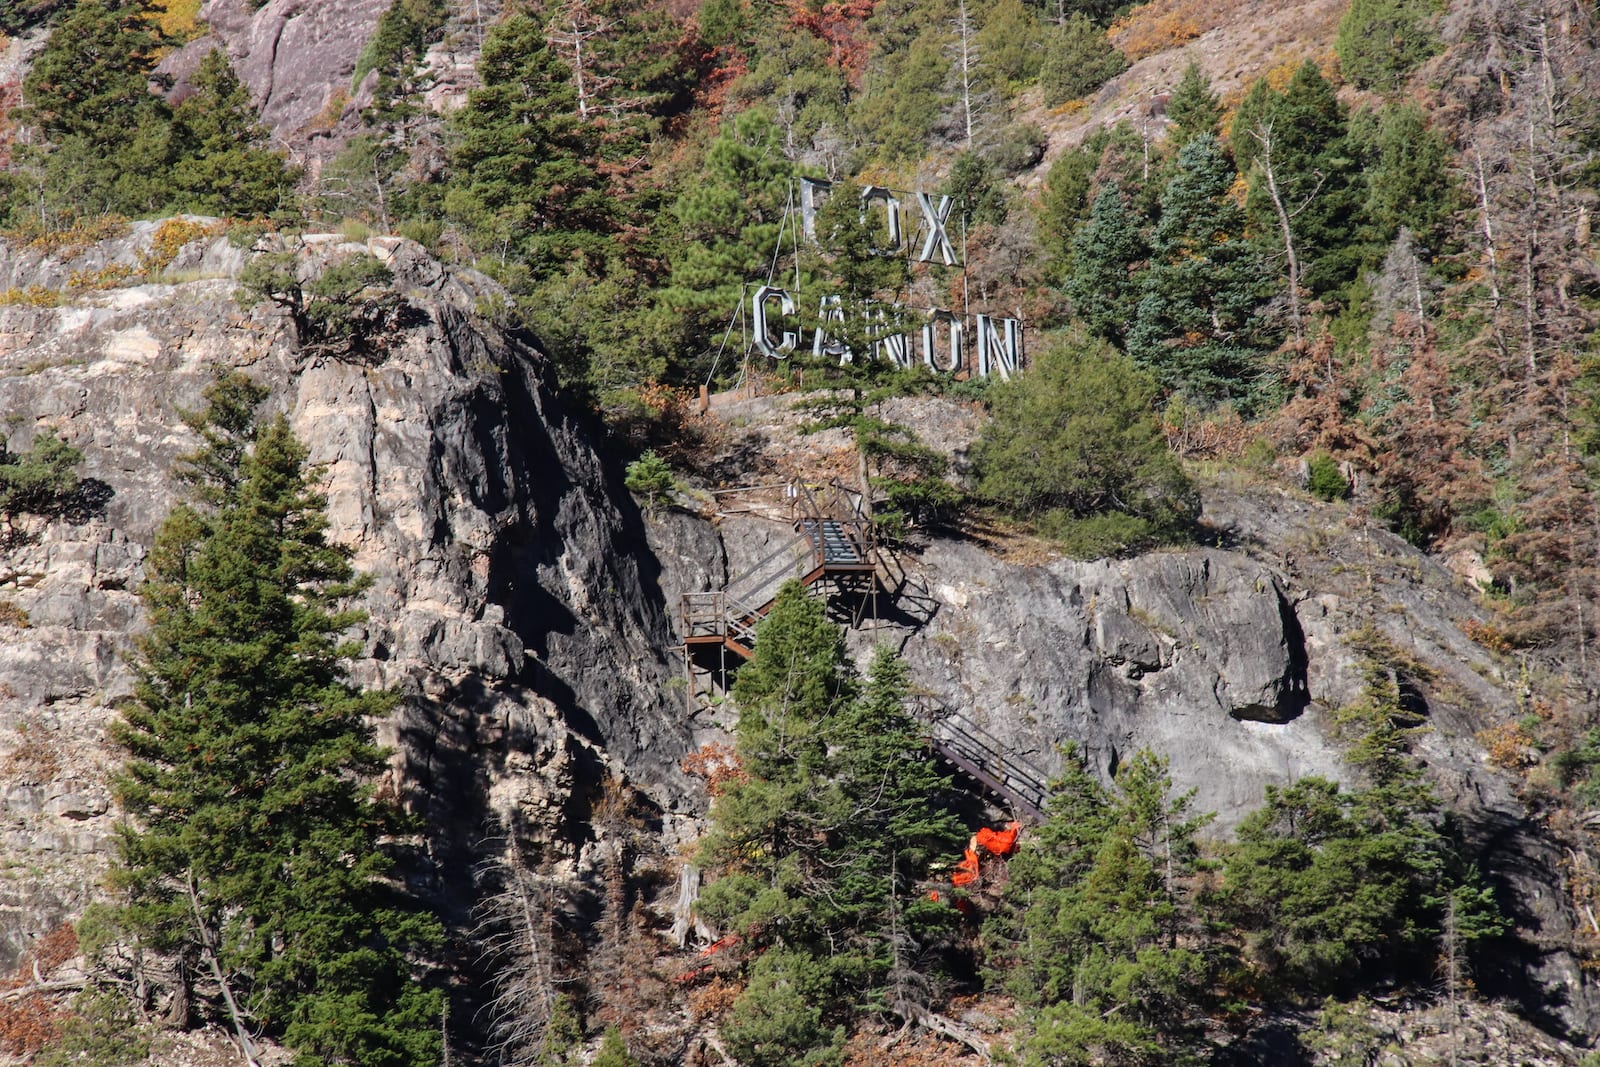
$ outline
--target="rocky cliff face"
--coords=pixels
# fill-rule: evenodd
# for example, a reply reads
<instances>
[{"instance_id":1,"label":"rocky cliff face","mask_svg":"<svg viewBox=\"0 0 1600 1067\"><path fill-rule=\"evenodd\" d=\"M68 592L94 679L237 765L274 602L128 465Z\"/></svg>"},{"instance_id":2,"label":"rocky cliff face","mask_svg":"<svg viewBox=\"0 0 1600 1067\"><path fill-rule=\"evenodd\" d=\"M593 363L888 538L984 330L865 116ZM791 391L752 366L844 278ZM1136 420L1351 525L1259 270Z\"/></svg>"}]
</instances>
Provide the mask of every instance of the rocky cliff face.
<instances>
[{"instance_id":1,"label":"rocky cliff face","mask_svg":"<svg viewBox=\"0 0 1600 1067\"><path fill-rule=\"evenodd\" d=\"M290 148L296 162L316 166L341 148L347 138L361 128L360 113L371 104L375 73L356 84L353 79L360 57L391 0L271 0L259 5L248 0L206 0L199 13L206 32L163 60L161 71L174 77L181 94L183 82L210 50L221 47L255 100L262 123L269 129L277 146ZM457 5L425 59L419 79L427 109L438 115L447 114L477 82L475 62L484 34L503 10L503 0L475 0L474 4Z\"/></svg>"},{"instance_id":2,"label":"rocky cliff face","mask_svg":"<svg viewBox=\"0 0 1600 1067\"><path fill-rule=\"evenodd\" d=\"M382 738L397 749L393 773L403 796L430 822L432 891L447 909L470 903L459 877L488 823L516 816L545 839L581 840L588 797L608 774L628 775L669 812L684 805L675 765L689 742L679 707L664 696L666 626L638 515L582 429L546 391L537 352L480 326L472 310L487 281L447 274L415 246L392 238L352 247L335 236L298 242L304 271L334 257L368 250L391 265L412 322L386 357L370 364L303 361L284 320L268 307L241 310L232 297L246 253L216 235L189 242L158 279L115 289L83 288L85 279L137 274L162 236L154 224L137 224L126 237L74 252L0 251L0 289L52 307L0 306L0 391L6 432L21 449L46 425L83 450L91 499L76 514L30 531L0 564L0 602L12 606L0 640L0 968L8 967L31 938L82 908L103 872L115 818L107 776L115 760L105 731L131 680L124 658L141 623L137 593L145 548L180 490L169 476L174 458L195 444L178 411L201 405L201 391L217 368L237 368L273 388L268 408L285 411L324 472L333 536L355 547L357 567L374 576L357 679L401 688L409 698Z\"/></svg>"},{"instance_id":3,"label":"rocky cliff face","mask_svg":"<svg viewBox=\"0 0 1600 1067\"><path fill-rule=\"evenodd\" d=\"M324 126L337 122L351 93L350 82L358 60L382 13L390 6L389 0L342 0L338 4L311 0L272 0L260 5L244 0L205 0L200 15L210 32L184 49L165 64L166 69L182 74L190 70L213 48L221 47L229 56L242 82L250 89L264 124L280 139L297 140L314 122Z\"/></svg>"}]
</instances>

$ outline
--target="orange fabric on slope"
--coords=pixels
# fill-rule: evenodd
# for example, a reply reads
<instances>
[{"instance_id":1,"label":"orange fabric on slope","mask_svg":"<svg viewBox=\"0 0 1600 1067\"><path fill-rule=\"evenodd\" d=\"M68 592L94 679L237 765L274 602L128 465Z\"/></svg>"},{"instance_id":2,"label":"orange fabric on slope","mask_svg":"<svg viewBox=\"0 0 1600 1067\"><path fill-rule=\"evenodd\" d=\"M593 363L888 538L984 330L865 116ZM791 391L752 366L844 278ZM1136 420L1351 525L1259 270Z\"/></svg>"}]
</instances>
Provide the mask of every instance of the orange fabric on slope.
<instances>
[{"instance_id":1,"label":"orange fabric on slope","mask_svg":"<svg viewBox=\"0 0 1600 1067\"><path fill-rule=\"evenodd\" d=\"M1005 830L993 830L986 827L980 828L975 835L976 843L992 854L998 856L1006 856L1015 850L1017 839L1021 828L1019 822L1010 822Z\"/></svg>"},{"instance_id":2,"label":"orange fabric on slope","mask_svg":"<svg viewBox=\"0 0 1600 1067\"><path fill-rule=\"evenodd\" d=\"M964 886L975 882L979 876L979 858L977 852L971 848L966 848L964 852L964 858L957 866L951 880L952 884L956 886Z\"/></svg>"}]
</instances>

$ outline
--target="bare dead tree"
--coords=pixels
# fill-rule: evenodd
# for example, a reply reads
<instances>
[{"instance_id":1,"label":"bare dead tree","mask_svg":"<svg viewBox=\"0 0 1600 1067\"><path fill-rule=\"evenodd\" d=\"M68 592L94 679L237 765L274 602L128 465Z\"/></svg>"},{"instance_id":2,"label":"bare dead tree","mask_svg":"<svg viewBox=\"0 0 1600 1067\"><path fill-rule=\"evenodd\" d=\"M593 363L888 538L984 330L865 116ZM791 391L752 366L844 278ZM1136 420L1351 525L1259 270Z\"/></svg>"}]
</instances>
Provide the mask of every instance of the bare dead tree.
<instances>
[{"instance_id":1,"label":"bare dead tree","mask_svg":"<svg viewBox=\"0 0 1600 1067\"><path fill-rule=\"evenodd\" d=\"M1313 203L1327 177L1320 171L1316 172L1316 184L1298 206L1291 209L1286 203L1279 185L1272 154L1274 141L1272 121L1262 120L1249 130L1250 135L1262 147L1253 164L1261 171L1280 227L1280 232L1288 273L1288 289L1291 317L1296 343L1304 343L1303 321L1300 302L1300 267L1293 237L1292 222Z\"/></svg>"},{"instance_id":2,"label":"bare dead tree","mask_svg":"<svg viewBox=\"0 0 1600 1067\"><path fill-rule=\"evenodd\" d=\"M558 1008L558 970L555 952L557 891L553 879L530 868L509 816L506 816L505 854L490 865L489 876L499 881L499 890L482 901L477 908L474 938L482 947L482 961L493 970L489 1001L483 1010L492 1039L491 1050L503 1063L524 1062L544 1052Z\"/></svg>"},{"instance_id":3,"label":"bare dead tree","mask_svg":"<svg viewBox=\"0 0 1600 1067\"><path fill-rule=\"evenodd\" d=\"M972 149L975 130L986 102L986 97L978 83L979 48L976 39L976 30L968 9L967 0L958 0L957 16L951 22L956 37L951 47L956 60L957 87L964 131L964 148Z\"/></svg>"}]
</instances>

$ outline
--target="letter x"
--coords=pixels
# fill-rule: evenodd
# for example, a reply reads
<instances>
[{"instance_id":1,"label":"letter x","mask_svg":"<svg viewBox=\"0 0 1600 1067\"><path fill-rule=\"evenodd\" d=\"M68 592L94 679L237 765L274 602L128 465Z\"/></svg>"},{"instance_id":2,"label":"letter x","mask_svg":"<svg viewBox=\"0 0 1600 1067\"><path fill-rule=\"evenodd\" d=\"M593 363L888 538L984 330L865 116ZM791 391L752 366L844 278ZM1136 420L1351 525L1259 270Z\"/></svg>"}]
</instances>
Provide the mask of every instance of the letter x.
<instances>
[{"instance_id":1,"label":"letter x","mask_svg":"<svg viewBox=\"0 0 1600 1067\"><path fill-rule=\"evenodd\" d=\"M945 225L950 215L954 201L953 196L941 195L935 208L932 195L919 191L915 195L922 214L926 239L917 261L925 263L932 262L936 249L945 265L954 266L959 264L959 260L946 232Z\"/></svg>"}]
</instances>

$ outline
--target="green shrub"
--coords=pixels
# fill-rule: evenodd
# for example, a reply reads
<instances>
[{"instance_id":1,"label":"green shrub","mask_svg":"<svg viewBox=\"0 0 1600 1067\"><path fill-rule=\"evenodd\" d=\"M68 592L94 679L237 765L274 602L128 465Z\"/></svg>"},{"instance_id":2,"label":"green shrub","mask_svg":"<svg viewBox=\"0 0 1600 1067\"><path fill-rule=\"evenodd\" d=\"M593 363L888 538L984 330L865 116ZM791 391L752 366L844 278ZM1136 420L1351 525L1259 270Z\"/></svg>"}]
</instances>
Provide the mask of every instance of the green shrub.
<instances>
[{"instance_id":1,"label":"green shrub","mask_svg":"<svg viewBox=\"0 0 1600 1067\"><path fill-rule=\"evenodd\" d=\"M1077 548L1099 555L1124 547L1178 535L1190 525L1199 508L1192 485L1168 449L1154 405L1157 390L1149 377L1109 345L1074 331L1045 343L1024 375L991 386L992 418L972 451L979 493L1019 518L1039 519L1042 530L1070 540Z\"/></svg>"},{"instance_id":2,"label":"green shrub","mask_svg":"<svg viewBox=\"0 0 1600 1067\"><path fill-rule=\"evenodd\" d=\"M1389 93L1397 92L1407 73L1439 49L1438 40L1432 29L1432 20L1439 8L1432 0L1354 0L1339 26L1335 44L1343 77L1360 88Z\"/></svg>"},{"instance_id":3,"label":"green shrub","mask_svg":"<svg viewBox=\"0 0 1600 1067\"><path fill-rule=\"evenodd\" d=\"M58 1023L58 1036L49 1046L39 1051L31 1062L38 1067L132 1067L148 1064L151 1051L149 1027L142 1025L127 1000L113 992L88 989L73 999L69 1013Z\"/></svg>"},{"instance_id":4,"label":"green shrub","mask_svg":"<svg viewBox=\"0 0 1600 1067\"><path fill-rule=\"evenodd\" d=\"M8 453L4 436L0 434L0 515L9 516L23 512L47 515L58 514L68 503L80 484L75 468L83 459L82 453L58 437L54 429L46 428L37 435L31 449L20 453Z\"/></svg>"},{"instance_id":5,"label":"green shrub","mask_svg":"<svg viewBox=\"0 0 1600 1067\"><path fill-rule=\"evenodd\" d=\"M1277 452L1271 443L1258 437L1248 445L1241 456L1241 463L1246 469L1265 472L1271 469L1277 458Z\"/></svg>"},{"instance_id":6,"label":"green shrub","mask_svg":"<svg viewBox=\"0 0 1600 1067\"><path fill-rule=\"evenodd\" d=\"M1317 453L1310 458L1307 488L1316 497L1329 502L1346 497L1350 491L1350 484L1340 470L1339 463L1326 453Z\"/></svg>"},{"instance_id":7,"label":"green shrub","mask_svg":"<svg viewBox=\"0 0 1600 1067\"><path fill-rule=\"evenodd\" d=\"M632 493L644 499L647 511L653 515L659 506L679 487L669 465L653 450L648 450L626 467L624 485Z\"/></svg>"},{"instance_id":8,"label":"green shrub","mask_svg":"<svg viewBox=\"0 0 1600 1067\"><path fill-rule=\"evenodd\" d=\"M338 359L379 358L396 338L405 302L392 287L393 275L389 268L368 252L356 253L328 265L314 278L302 281L296 254L292 251L265 254L253 258L240 274L241 289L235 293L235 301L248 308L265 298L289 313L301 351L313 355L327 355Z\"/></svg>"},{"instance_id":9,"label":"green shrub","mask_svg":"<svg viewBox=\"0 0 1600 1067\"><path fill-rule=\"evenodd\" d=\"M1048 51L1040 71L1039 80L1046 106L1053 107L1087 95L1127 68L1128 58L1112 45L1103 30L1082 14L1074 14L1054 31L1047 45Z\"/></svg>"},{"instance_id":10,"label":"green shrub","mask_svg":"<svg viewBox=\"0 0 1600 1067\"><path fill-rule=\"evenodd\" d=\"M1080 559L1096 559L1114 556L1130 550L1146 547L1165 539L1161 528L1149 519L1117 512L1080 517L1058 510L1047 513L1039 522L1041 531L1058 542L1067 555Z\"/></svg>"},{"instance_id":11,"label":"green shrub","mask_svg":"<svg viewBox=\"0 0 1600 1067\"><path fill-rule=\"evenodd\" d=\"M1041 127L1033 123L1012 123L1003 128L999 133L993 146L988 149L987 154L990 162L1005 176L1011 177L1037 166L1044 157L1047 139Z\"/></svg>"}]
</instances>

